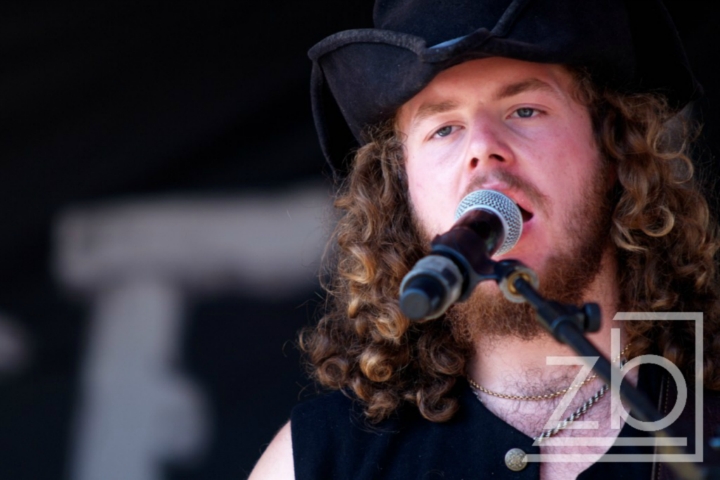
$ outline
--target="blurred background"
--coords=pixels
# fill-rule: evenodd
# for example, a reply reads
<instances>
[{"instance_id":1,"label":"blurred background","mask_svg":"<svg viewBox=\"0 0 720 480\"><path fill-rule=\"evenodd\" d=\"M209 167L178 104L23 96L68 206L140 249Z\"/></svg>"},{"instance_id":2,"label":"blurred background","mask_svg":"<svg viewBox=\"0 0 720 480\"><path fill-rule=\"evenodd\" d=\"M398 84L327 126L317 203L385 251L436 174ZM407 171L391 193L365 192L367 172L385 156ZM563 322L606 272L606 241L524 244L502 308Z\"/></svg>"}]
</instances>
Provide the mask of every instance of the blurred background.
<instances>
[{"instance_id":1,"label":"blurred background","mask_svg":"<svg viewBox=\"0 0 720 480\"><path fill-rule=\"evenodd\" d=\"M7 2L0 10L0 479L145 480L243 479L296 403L317 393L304 373L294 343L297 330L315 321L323 299L317 280L318 261L332 223L330 176L318 147L310 113L308 48L338 30L371 26L372 1L158 2L120 0L99 2ZM705 128L698 150L702 170L711 179L717 176L716 156L720 150L719 4L666 0L707 96L694 107Z\"/></svg>"}]
</instances>

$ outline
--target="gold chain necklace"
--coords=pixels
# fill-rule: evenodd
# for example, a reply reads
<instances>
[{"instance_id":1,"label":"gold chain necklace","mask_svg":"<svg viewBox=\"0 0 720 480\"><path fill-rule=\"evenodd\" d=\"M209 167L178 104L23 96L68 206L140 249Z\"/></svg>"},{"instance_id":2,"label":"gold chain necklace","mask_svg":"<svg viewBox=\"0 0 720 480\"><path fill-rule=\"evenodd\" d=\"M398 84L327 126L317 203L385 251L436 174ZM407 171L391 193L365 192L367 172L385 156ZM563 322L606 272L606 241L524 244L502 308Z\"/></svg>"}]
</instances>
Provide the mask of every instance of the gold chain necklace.
<instances>
[{"instance_id":1,"label":"gold chain necklace","mask_svg":"<svg viewBox=\"0 0 720 480\"><path fill-rule=\"evenodd\" d=\"M572 390L584 386L589 382L597 378L597 374L592 374L585 379L582 383L570 386L562 390L550 394L540 395L519 395L505 394L491 391L480 385L469 377L467 379L472 388L483 393L500 398L512 400L531 401L539 401L551 399L563 395ZM629 343L611 363L615 363L623 357L631 345Z\"/></svg>"},{"instance_id":2,"label":"gold chain necklace","mask_svg":"<svg viewBox=\"0 0 720 480\"><path fill-rule=\"evenodd\" d=\"M545 439L554 436L576 420L581 417L594 405L602 398L609 389L609 385L605 384L600 388L600 390L587 400L576 410L566 418L558 423L553 429L542 431L538 436L533 437L533 441L539 444ZM472 384L476 384L470 380L473 391L478 400L482 403L483 401L478 390ZM622 369L627 361L623 358L620 362L620 368ZM629 346L628 344L620 355L622 356ZM566 391L570 389L569 387Z\"/></svg>"},{"instance_id":3,"label":"gold chain necklace","mask_svg":"<svg viewBox=\"0 0 720 480\"><path fill-rule=\"evenodd\" d=\"M586 401L576 410L566 418L558 423L558 425L551 429L542 431L538 436L533 437L533 441L539 444L546 438L552 437L582 416L596 403L602 398L609 389L608 385L604 384L601 389ZM477 390L472 391L482 404L482 400Z\"/></svg>"}]
</instances>

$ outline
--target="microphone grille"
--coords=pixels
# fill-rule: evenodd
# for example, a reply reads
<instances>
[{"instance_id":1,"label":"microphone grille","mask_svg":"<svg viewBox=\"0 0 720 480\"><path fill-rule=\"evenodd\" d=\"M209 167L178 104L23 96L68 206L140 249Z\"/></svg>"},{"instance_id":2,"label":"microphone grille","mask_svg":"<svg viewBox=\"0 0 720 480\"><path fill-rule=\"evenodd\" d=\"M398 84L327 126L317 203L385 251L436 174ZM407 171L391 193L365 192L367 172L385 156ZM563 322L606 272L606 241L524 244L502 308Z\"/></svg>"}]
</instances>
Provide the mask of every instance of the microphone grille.
<instances>
[{"instance_id":1,"label":"microphone grille","mask_svg":"<svg viewBox=\"0 0 720 480\"><path fill-rule=\"evenodd\" d=\"M495 213L504 225L505 240L495 254L500 255L508 252L516 245L522 233L522 215L519 208L510 198L499 192L492 190L477 190L469 194L462 199L456 211L456 220L472 209L483 209Z\"/></svg>"}]
</instances>

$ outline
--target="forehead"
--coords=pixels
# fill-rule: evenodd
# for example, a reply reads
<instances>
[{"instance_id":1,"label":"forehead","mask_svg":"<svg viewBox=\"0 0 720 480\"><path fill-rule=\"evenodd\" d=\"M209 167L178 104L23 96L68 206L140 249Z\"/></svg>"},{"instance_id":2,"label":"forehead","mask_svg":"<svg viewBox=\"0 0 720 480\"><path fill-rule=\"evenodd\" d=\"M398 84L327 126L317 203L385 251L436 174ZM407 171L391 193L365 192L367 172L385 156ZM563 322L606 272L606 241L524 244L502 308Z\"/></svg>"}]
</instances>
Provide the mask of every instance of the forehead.
<instances>
[{"instance_id":1,"label":"forehead","mask_svg":"<svg viewBox=\"0 0 720 480\"><path fill-rule=\"evenodd\" d=\"M574 103L571 91L573 84L573 77L563 65L536 63L498 57L493 57L465 62L445 70L439 74L421 91L399 108L398 118L401 127L429 115L457 108L471 101L489 102L507 99L525 92L536 92L551 95L557 100L567 103Z\"/></svg>"}]
</instances>

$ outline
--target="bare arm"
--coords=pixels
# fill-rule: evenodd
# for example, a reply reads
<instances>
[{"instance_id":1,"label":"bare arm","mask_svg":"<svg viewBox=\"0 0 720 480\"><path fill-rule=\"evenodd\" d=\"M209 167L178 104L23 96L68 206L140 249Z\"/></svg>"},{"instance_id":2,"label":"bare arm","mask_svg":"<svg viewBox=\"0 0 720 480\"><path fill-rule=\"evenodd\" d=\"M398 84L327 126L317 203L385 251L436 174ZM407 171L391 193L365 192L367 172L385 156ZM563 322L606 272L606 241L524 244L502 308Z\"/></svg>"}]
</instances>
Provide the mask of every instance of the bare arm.
<instances>
[{"instance_id":1,"label":"bare arm","mask_svg":"<svg viewBox=\"0 0 720 480\"><path fill-rule=\"evenodd\" d=\"M291 427L290 422L287 422L276 435L265 451L252 471L248 480L263 480L267 479L278 480L295 480L294 471L291 432Z\"/></svg>"}]
</instances>

